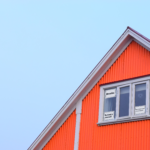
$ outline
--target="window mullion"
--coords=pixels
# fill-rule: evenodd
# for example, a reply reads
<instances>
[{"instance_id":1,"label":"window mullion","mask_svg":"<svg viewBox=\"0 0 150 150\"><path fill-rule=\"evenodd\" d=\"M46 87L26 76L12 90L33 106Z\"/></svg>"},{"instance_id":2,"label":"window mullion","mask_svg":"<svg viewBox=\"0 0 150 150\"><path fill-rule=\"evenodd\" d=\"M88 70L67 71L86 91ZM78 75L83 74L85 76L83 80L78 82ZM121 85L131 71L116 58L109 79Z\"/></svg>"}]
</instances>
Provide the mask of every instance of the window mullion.
<instances>
[{"instance_id":1,"label":"window mullion","mask_svg":"<svg viewBox=\"0 0 150 150\"><path fill-rule=\"evenodd\" d=\"M134 110L135 108L134 109L135 103L135 93L134 95L135 91L135 85L133 83L131 86L131 117L135 116L134 115Z\"/></svg>"},{"instance_id":2,"label":"window mullion","mask_svg":"<svg viewBox=\"0 0 150 150\"><path fill-rule=\"evenodd\" d=\"M119 98L120 92L119 87L117 87L117 91L116 104L116 119L120 118L119 117Z\"/></svg>"},{"instance_id":3,"label":"window mullion","mask_svg":"<svg viewBox=\"0 0 150 150\"><path fill-rule=\"evenodd\" d=\"M132 108L131 110L132 104L132 85L130 83L129 88L130 86L129 99L129 117L132 117Z\"/></svg>"},{"instance_id":4,"label":"window mullion","mask_svg":"<svg viewBox=\"0 0 150 150\"><path fill-rule=\"evenodd\" d=\"M146 114L149 115L149 81L146 81Z\"/></svg>"}]
</instances>

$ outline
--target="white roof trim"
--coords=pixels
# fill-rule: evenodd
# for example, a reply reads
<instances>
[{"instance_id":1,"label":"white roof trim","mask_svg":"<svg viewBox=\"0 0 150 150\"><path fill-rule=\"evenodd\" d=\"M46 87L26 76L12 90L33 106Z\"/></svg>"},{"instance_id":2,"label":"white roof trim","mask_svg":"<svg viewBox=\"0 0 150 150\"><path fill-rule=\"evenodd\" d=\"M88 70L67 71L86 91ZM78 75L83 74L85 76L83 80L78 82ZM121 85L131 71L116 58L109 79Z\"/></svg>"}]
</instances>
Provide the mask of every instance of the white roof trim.
<instances>
[{"instance_id":1,"label":"white roof trim","mask_svg":"<svg viewBox=\"0 0 150 150\"><path fill-rule=\"evenodd\" d=\"M47 143L54 134L69 116L75 108L77 101L83 99L87 94L99 80L114 62L119 56L126 48L131 42L133 40L135 41L150 51L150 41L147 40L142 36L132 30L128 28L125 31L117 41L112 47L101 60L86 78L77 89L69 99L55 116L49 123L36 139L31 145L28 149L29 150L42 149L45 143Z\"/></svg>"}]
</instances>

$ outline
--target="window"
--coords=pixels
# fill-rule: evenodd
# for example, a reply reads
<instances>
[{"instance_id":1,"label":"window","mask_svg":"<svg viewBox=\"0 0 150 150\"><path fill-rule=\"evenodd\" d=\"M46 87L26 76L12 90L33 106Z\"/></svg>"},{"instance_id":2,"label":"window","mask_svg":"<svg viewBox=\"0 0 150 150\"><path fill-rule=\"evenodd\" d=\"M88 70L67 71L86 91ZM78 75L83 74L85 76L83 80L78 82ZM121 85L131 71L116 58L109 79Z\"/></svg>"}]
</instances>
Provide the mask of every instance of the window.
<instances>
[{"instance_id":1,"label":"window","mask_svg":"<svg viewBox=\"0 0 150 150\"><path fill-rule=\"evenodd\" d=\"M139 120L146 119L150 118L150 114L149 101L150 97L149 96L149 91L150 93L149 87L150 77L142 77L144 78L140 78L117 83L104 85L100 86L100 99L99 120L98 124L101 125L117 123L124 122L134 121Z\"/></svg>"},{"instance_id":2,"label":"window","mask_svg":"<svg viewBox=\"0 0 150 150\"><path fill-rule=\"evenodd\" d=\"M106 90L105 93L104 108L104 120L114 119L116 115L116 89L108 89L110 90Z\"/></svg>"},{"instance_id":3,"label":"window","mask_svg":"<svg viewBox=\"0 0 150 150\"><path fill-rule=\"evenodd\" d=\"M120 93L119 97L120 95L119 108L119 117L124 117L129 116L129 101L130 87L128 86L124 87L121 87L120 89Z\"/></svg>"}]
</instances>

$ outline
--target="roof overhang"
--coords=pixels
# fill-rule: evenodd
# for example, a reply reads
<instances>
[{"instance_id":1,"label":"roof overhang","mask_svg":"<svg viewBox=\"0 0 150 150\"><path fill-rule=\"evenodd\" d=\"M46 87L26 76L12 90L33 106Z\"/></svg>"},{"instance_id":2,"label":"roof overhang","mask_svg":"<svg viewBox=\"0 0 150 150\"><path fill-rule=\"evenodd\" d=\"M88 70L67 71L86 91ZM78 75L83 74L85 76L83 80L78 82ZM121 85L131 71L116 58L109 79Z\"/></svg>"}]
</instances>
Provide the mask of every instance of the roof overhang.
<instances>
[{"instance_id":1,"label":"roof overhang","mask_svg":"<svg viewBox=\"0 0 150 150\"><path fill-rule=\"evenodd\" d=\"M124 32L116 42L101 60L96 66L90 73L77 89L68 100L64 105L54 117L40 134L31 145L28 149L29 150L35 150L42 149L46 144L52 137L65 121L76 108L76 104L79 100L83 100L84 98L88 93L100 79L110 67L116 60L126 48L133 40L135 41L145 48L150 51L150 40L145 37L131 28L129 27L127 27L127 28Z\"/></svg>"}]
</instances>

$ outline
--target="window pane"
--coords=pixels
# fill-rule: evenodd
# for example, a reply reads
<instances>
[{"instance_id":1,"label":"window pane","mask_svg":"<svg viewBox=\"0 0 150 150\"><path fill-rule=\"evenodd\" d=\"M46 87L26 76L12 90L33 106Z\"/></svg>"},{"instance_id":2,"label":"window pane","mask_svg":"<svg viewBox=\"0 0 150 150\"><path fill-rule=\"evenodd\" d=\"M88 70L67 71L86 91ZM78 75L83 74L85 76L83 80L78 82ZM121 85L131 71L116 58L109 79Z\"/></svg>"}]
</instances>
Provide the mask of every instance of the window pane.
<instances>
[{"instance_id":1,"label":"window pane","mask_svg":"<svg viewBox=\"0 0 150 150\"><path fill-rule=\"evenodd\" d=\"M104 110L104 120L110 120L115 118L116 114L116 89L110 89L105 91L105 95Z\"/></svg>"},{"instance_id":2,"label":"window pane","mask_svg":"<svg viewBox=\"0 0 150 150\"><path fill-rule=\"evenodd\" d=\"M142 84L140 84L135 86L135 114L141 114L145 113L146 99L146 83Z\"/></svg>"},{"instance_id":3,"label":"window pane","mask_svg":"<svg viewBox=\"0 0 150 150\"><path fill-rule=\"evenodd\" d=\"M128 116L129 116L129 86L121 88L120 89L120 106L119 113L119 117Z\"/></svg>"}]
</instances>

